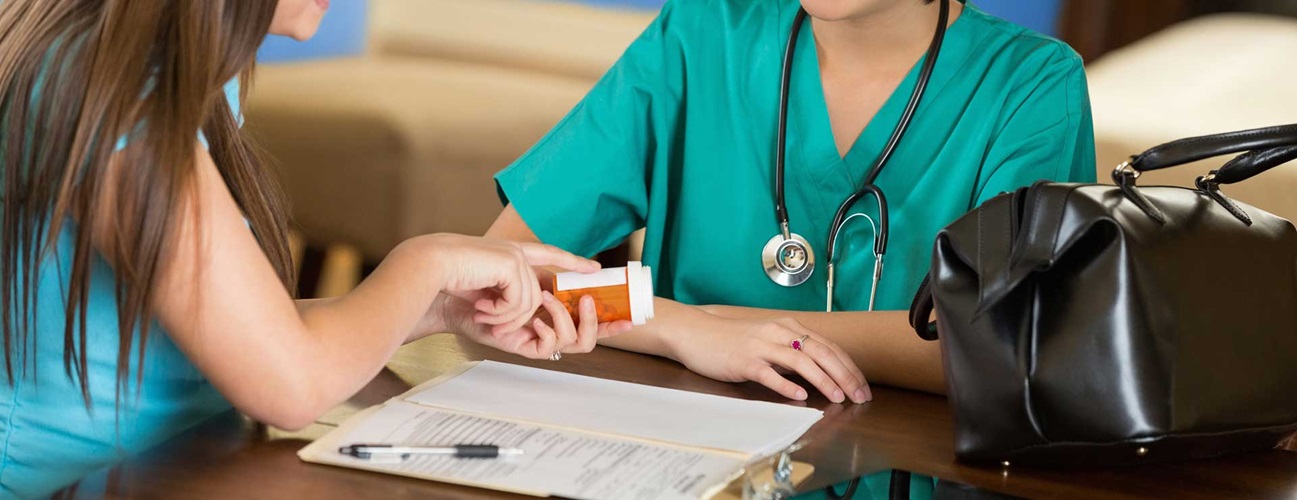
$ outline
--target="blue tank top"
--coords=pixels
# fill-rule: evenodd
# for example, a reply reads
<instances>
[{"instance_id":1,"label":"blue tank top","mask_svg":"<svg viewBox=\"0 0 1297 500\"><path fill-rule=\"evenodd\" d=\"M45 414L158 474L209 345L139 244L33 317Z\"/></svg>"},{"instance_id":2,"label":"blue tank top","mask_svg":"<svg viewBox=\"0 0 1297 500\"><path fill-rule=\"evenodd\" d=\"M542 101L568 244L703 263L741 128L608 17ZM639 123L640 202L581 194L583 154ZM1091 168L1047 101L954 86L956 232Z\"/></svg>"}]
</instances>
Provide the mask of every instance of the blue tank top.
<instances>
[{"instance_id":1,"label":"blue tank top","mask_svg":"<svg viewBox=\"0 0 1297 500\"><path fill-rule=\"evenodd\" d=\"M138 365L133 345L125 394L117 398L118 333L113 271L98 254L92 262L87 309L86 348L90 402L88 407L76 382L64 371L63 344L67 285L70 279L74 229L69 222L58 236L57 251L46 257L39 269L34 292L33 323L24 357L14 356L15 377L11 386L0 371L0 498L46 497L88 474L152 446L229 408L229 404L190 362L155 321L144 346L144 363ZM237 79L224 86L227 98L241 125ZM95 491L78 491L95 497Z\"/></svg>"}]
</instances>

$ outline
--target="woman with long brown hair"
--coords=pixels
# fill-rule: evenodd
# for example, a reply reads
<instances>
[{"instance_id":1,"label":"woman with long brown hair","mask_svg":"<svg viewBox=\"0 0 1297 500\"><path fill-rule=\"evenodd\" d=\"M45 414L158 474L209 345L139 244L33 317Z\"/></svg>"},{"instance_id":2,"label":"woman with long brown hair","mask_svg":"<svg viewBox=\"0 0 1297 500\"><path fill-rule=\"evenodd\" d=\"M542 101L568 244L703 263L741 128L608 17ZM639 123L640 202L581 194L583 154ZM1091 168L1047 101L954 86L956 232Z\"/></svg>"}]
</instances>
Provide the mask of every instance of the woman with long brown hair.
<instances>
[{"instance_id":1,"label":"woman with long brown hair","mask_svg":"<svg viewBox=\"0 0 1297 500\"><path fill-rule=\"evenodd\" d=\"M403 242L353 293L331 300L293 301L294 278L286 242L287 220L280 191L239 131L239 81L247 81L257 48L267 33L309 38L327 9L327 0L136 2L121 0L0 0L0 309L6 383L0 384L0 496L45 496L121 456L149 446L232 405L255 419L283 428L299 429L364 386L400 344L438 331L465 330L472 322L494 326L470 335L473 340L536 359L591 349L599 333L590 304L578 327L539 286L532 265L591 271L597 264L549 247L436 234ZM538 310L550 313L552 325L532 318Z\"/></svg>"}]
</instances>

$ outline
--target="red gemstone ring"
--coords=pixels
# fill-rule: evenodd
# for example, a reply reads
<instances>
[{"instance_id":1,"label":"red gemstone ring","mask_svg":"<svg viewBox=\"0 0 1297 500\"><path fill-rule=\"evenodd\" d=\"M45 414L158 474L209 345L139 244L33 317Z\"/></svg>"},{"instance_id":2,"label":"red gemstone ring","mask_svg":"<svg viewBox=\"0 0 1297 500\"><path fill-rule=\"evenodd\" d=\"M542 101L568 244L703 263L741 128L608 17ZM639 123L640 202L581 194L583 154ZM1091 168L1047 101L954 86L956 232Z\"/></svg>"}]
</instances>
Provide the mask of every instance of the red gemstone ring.
<instances>
[{"instance_id":1,"label":"red gemstone ring","mask_svg":"<svg viewBox=\"0 0 1297 500\"><path fill-rule=\"evenodd\" d=\"M809 337L809 335L804 335L798 339L793 340L791 343L791 348L798 351L802 351L805 342Z\"/></svg>"}]
</instances>

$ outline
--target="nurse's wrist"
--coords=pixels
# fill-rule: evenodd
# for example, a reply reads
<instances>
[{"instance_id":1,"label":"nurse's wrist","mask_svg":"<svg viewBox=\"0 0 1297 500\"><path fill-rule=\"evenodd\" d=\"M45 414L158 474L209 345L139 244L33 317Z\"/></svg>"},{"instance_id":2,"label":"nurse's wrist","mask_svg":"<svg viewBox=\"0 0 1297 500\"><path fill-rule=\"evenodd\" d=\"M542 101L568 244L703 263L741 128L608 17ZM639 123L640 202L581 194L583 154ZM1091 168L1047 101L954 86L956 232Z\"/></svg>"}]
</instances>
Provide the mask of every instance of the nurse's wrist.
<instances>
[{"instance_id":1,"label":"nurse's wrist","mask_svg":"<svg viewBox=\"0 0 1297 500\"><path fill-rule=\"evenodd\" d=\"M665 352L657 353L677 362L682 362L687 350L694 346L692 341L697 340L695 333L696 327L719 317L707 311L714 306L697 306L659 299L658 310L668 314L658 316L668 318L667 321L659 321L655 332ZM662 305L669 306L663 309Z\"/></svg>"}]
</instances>

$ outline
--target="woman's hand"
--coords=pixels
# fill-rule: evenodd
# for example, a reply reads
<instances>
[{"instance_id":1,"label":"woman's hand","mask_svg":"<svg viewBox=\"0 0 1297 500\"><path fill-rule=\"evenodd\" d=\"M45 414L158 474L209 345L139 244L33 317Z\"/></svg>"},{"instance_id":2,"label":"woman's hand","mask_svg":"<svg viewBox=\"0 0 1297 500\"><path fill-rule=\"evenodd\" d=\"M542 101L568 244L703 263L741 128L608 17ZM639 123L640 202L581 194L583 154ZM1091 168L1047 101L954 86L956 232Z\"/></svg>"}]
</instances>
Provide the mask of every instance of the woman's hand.
<instances>
[{"instance_id":1,"label":"woman's hand","mask_svg":"<svg viewBox=\"0 0 1297 500\"><path fill-rule=\"evenodd\" d=\"M474 322L491 326L493 333L500 334L517 331L529 323L544 299L535 267L544 266L579 272L596 272L600 267L597 262L579 257L549 245L505 241L448 234L439 234L422 237L430 246L429 255L434 259L444 281L442 292L470 302L476 312L471 316Z\"/></svg>"},{"instance_id":2,"label":"woman's hand","mask_svg":"<svg viewBox=\"0 0 1297 500\"><path fill-rule=\"evenodd\" d=\"M462 300L452 297L443 297L438 314L452 331L481 344L532 359L549 359L555 352L568 353L586 353L594 349L598 340L629 331L632 325L626 321L598 324L593 299L587 296L580 299L579 324L575 323L562 303L546 291L541 293L542 305L535 317L521 328L497 333L483 324L473 321L472 317L477 314L473 306Z\"/></svg>"},{"instance_id":3,"label":"woman's hand","mask_svg":"<svg viewBox=\"0 0 1297 500\"><path fill-rule=\"evenodd\" d=\"M783 374L796 373L810 383L830 400L836 403L849 399L859 404L872 400L872 393L861 371L844 351L829 340L792 319L754 320L725 318L706 312L706 308L700 308L691 316L688 329L672 335L673 357L693 371L717 380L732 382L755 381L790 399L805 400L808 394L806 390L788 379ZM793 349L791 343L804 337L801 351Z\"/></svg>"}]
</instances>

